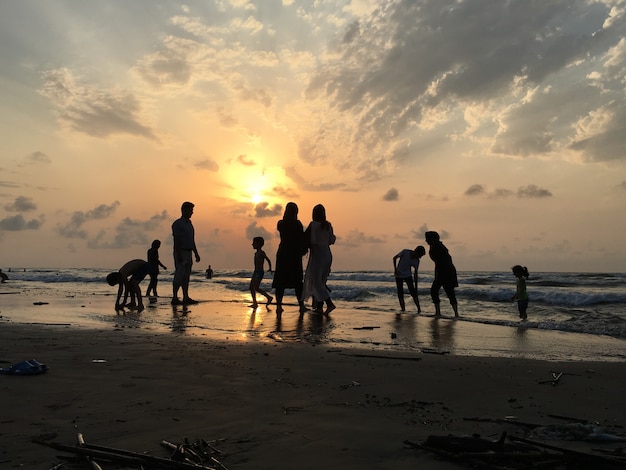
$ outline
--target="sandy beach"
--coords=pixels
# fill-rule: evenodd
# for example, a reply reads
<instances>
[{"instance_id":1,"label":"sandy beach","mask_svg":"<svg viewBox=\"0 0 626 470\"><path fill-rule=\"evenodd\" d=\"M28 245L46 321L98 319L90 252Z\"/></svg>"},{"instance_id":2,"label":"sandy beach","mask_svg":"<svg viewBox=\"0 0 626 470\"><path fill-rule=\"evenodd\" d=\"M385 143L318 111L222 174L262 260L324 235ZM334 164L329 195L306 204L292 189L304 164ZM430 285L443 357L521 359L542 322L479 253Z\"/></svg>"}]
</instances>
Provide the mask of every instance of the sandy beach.
<instances>
[{"instance_id":1,"label":"sandy beach","mask_svg":"<svg viewBox=\"0 0 626 470\"><path fill-rule=\"evenodd\" d=\"M81 432L87 442L164 457L170 456L160 441L181 442L186 438L210 440L221 451L220 462L228 469L285 468L327 468L434 469L461 468L459 463L438 459L432 452L413 448L409 443L422 443L431 435L478 435L496 441L503 433L585 451L615 449L625 444L544 438L540 433L544 426L573 424L573 419L598 424L606 435L625 436L626 408L622 405L626 382L623 362L556 362L514 358L491 358L438 354L363 350L293 342L225 341L119 327L95 329L73 326L18 323L8 319L5 307L0 325L0 368L33 358L49 367L45 374L29 376L0 375L3 412L0 421L0 463L3 468L48 469L60 462L59 451L31 442L37 436L72 446ZM554 378L554 374L563 373L556 384L542 383Z\"/></svg>"}]
</instances>

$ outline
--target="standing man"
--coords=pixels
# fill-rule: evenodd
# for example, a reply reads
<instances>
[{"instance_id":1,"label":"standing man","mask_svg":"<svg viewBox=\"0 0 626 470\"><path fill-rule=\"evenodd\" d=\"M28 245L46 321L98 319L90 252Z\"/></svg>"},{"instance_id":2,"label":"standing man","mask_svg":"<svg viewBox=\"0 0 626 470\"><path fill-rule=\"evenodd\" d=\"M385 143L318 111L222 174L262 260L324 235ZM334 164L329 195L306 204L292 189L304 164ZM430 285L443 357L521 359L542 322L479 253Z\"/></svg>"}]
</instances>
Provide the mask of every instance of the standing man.
<instances>
[{"instance_id":1,"label":"standing man","mask_svg":"<svg viewBox=\"0 0 626 470\"><path fill-rule=\"evenodd\" d=\"M185 305L198 303L190 298L188 293L191 271L193 263L192 256L192 252L195 256L195 261L200 263L200 259L195 242L195 231L190 219L193 213L194 204L190 202L184 202L181 207L181 217L172 223L172 228L174 251L175 274L173 280L173 295L171 305ZM182 301L178 299L178 292L181 287L183 296Z\"/></svg>"},{"instance_id":2,"label":"standing man","mask_svg":"<svg viewBox=\"0 0 626 470\"><path fill-rule=\"evenodd\" d=\"M404 249L393 257L395 280L396 278L397 293L402 313L405 312L404 289L405 282L416 305L418 315L421 311L417 290L418 282L418 273L420 258L425 255L425 249L422 245L415 247L415 250Z\"/></svg>"}]
</instances>

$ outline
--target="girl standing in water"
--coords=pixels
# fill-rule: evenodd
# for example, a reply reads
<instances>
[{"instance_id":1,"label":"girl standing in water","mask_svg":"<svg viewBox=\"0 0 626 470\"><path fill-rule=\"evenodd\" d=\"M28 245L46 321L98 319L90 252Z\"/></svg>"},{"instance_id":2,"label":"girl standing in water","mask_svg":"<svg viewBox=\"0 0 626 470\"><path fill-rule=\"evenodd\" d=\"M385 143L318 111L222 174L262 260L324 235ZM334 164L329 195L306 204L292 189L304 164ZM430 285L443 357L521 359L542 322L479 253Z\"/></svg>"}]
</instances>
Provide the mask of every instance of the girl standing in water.
<instances>
[{"instance_id":1,"label":"girl standing in water","mask_svg":"<svg viewBox=\"0 0 626 470\"><path fill-rule=\"evenodd\" d=\"M529 300L526 288L526 283L525 279L528 279L529 275L528 269L526 267L519 265L512 266L512 271L516 278L517 289L511 300L519 302L518 303L519 316L524 320L528 319L526 311L528 306Z\"/></svg>"}]
</instances>

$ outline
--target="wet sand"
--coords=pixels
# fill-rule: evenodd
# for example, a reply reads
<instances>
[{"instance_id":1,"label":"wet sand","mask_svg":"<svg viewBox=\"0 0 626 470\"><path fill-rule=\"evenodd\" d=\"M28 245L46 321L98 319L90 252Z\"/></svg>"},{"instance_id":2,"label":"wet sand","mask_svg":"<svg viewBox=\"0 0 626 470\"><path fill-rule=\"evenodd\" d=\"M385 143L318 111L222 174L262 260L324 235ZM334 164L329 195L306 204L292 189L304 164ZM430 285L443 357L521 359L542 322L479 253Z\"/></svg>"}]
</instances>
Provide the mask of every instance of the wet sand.
<instances>
[{"instance_id":1,"label":"wet sand","mask_svg":"<svg viewBox=\"0 0 626 470\"><path fill-rule=\"evenodd\" d=\"M26 377L0 375L2 410L0 421L0 467L7 468L49 469L58 462L60 452L31 442L32 437L44 435L60 443L73 445L80 431L87 442L165 457L169 454L159 443L164 439L172 442L200 438L211 441L223 452L220 460L228 469L289 468L448 469L463 468L452 462L439 460L431 453L406 446L405 441L422 442L430 435L467 435L475 433L494 441L504 432L541 441L545 438L519 423L545 425L570 423L565 417L597 423L610 435L625 436L626 417L623 396L626 385L623 362L547 361L511 357L501 358L409 351L360 349L302 342L260 341L250 337L227 341L183 333L166 333L116 324L95 329L73 325L24 324L15 320L5 303L0 324L0 368L32 357L50 368L46 374ZM596 448L613 449L625 444L551 440L542 442L587 451ZM557 384L542 383L563 372Z\"/></svg>"}]
</instances>

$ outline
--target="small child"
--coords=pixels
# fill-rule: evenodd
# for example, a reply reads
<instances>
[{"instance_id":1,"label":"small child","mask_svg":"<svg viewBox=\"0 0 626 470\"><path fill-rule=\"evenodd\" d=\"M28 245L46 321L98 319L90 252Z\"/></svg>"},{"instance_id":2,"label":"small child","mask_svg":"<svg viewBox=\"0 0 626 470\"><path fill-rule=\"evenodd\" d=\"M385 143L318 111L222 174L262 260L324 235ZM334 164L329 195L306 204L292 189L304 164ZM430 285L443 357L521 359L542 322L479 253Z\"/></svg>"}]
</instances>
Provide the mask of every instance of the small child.
<instances>
[{"instance_id":1,"label":"small child","mask_svg":"<svg viewBox=\"0 0 626 470\"><path fill-rule=\"evenodd\" d=\"M529 275L528 269L526 267L519 265L512 266L512 271L516 278L517 289L511 300L519 302L518 303L519 316L524 320L528 319L526 311L529 303L529 298L526 289L526 282L524 278L528 279Z\"/></svg>"},{"instance_id":2,"label":"small child","mask_svg":"<svg viewBox=\"0 0 626 470\"><path fill-rule=\"evenodd\" d=\"M267 299L266 305L269 305L273 299L273 297L259 287L264 276L264 263L266 259L269 267L269 272L272 273L272 268L270 260L262 249L264 245L264 237L254 237L253 239L252 246L256 251L254 255L254 271L250 283L250 290L252 298L252 302L251 307L255 309L259 306L256 299L256 292L258 292L265 296Z\"/></svg>"},{"instance_id":3,"label":"small child","mask_svg":"<svg viewBox=\"0 0 626 470\"><path fill-rule=\"evenodd\" d=\"M153 240L151 247L147 252L147 260L149 264L149 271L150 281L146 293L146 297L150 297L150 293L152 292L155 301L158 296L156 288L158 281L159 267L163 267L161 268L166 269L168 268L160 261L158 251L161 245L160 240ZM150 302L154 301L151 297Z\"/></svg>"}]
</instances>

